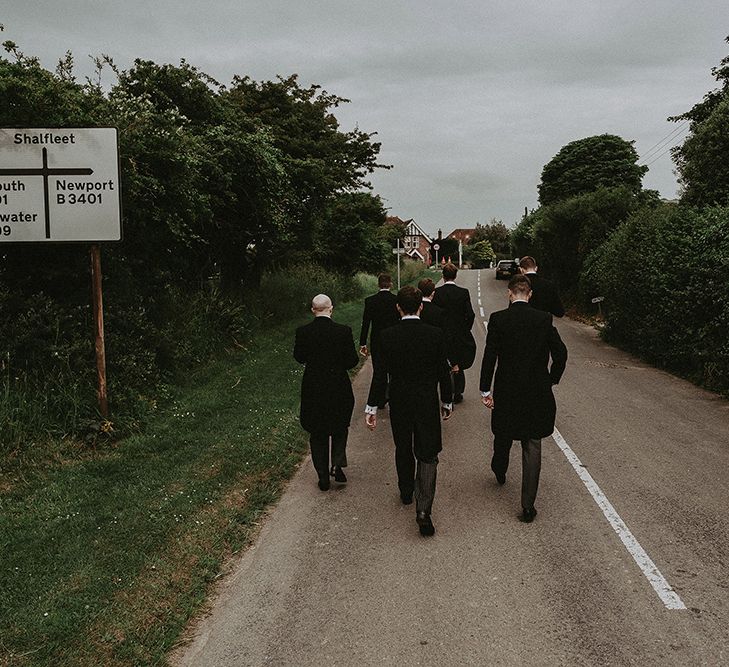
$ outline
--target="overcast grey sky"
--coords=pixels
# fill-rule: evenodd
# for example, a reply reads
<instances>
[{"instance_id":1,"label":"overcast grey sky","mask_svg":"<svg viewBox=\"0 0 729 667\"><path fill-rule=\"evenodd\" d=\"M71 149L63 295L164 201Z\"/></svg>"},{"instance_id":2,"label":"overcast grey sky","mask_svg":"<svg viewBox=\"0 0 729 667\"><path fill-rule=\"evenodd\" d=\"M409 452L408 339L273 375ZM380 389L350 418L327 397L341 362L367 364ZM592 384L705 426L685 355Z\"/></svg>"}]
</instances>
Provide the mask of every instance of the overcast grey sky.
<instances>
[{"instance_id":1,"label":"overcast grey sky","mask_svg":"<svg viewBox=\"0 0 729 667\"><path fill-rule=\"evenodd\" d=\"M372 183L394 215L416 219L428 232L471 226L497 217L512 227L525 209L537 206L537 186L543 165L567 142L595 134L613 133L632 141L651 166L643 184L673 199L677 186L669 153L646 152L678 127L665 118L684 112L716 85L709 71L728 53L729 5L726 0L668 0L641 3L621 0L410 0L210 1L11 0L0 10L3 38L15 40L27 55L37 55L49 69L68 48L74 52L81 75L90 73L88 54L108 53L124 69L136 58L176 63L183 58L226 84L237 74L260 80L298 72L302 84L318 83L328 91L352 100L336 113L343 127L377 132L382 145L381 159L395 168L374 174Z\"/></svg>"}]
</instances>

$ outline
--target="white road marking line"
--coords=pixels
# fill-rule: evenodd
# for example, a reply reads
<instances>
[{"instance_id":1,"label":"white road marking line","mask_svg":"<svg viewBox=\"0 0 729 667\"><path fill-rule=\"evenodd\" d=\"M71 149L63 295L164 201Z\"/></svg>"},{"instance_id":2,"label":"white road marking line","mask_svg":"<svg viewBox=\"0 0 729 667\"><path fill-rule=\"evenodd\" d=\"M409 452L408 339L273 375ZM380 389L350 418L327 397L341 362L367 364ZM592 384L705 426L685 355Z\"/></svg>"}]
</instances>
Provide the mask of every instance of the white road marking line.
<instances>
[{"instance_id":1,"label":"white road marking line","mask_svg":"<svg viewBox=\"0 0 729 667\"><path fill-rule=\"evenodd\" d=\"M575 453L569 446L556 428L552 436L555 441L579 476L632 557L664 604L667 609L686 609L685 605L680 598L660 572L655 564L638 542L590 474L585 468Z\"/></svg>"},{"instance_id":2,"label":"white road marking line","mask_svg":"<svg viewBox=\"0 0 729 667\"><path fill-rule=\"evenodd\" d=\"M485 315L483 307L480 307L480 314L482 318L486 316Z\"/></svg>"},{"instance_id":3,"label":"white road marking line","mask_svg":"<svg viewBox=\"0 0 729 667\"><path fill-rule=\"evenodd\" d=\"M487 321L483 320L485 321L483 321L484 328L487 332L488 328L488 325Z\"/></svg>"},{"instance_id":4,"label":"white road marking line","mask_svg":"<svg viewBox=\"0 0 729 667\"><path fill-rule=\"evenodd\" d=\"M479 296L478 301L478 305L481 306L482 304L481 299Z\"/></svg>"}]
</instances>

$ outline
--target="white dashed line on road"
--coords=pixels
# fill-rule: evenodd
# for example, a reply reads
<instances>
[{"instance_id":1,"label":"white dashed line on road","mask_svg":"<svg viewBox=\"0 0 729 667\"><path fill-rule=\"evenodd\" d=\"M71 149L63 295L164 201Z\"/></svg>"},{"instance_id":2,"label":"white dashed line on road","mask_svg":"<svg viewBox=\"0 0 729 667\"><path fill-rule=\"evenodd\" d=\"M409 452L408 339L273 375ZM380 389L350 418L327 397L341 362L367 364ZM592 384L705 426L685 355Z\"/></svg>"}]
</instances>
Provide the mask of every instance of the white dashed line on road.
<instances>
[{"instance_id":1,"label":"white dashed line on road","mask_svg":"<svg viewBox=\"0 0 729 667\"><path fill-rule=\"evenodd\" d=\"M639 543L590 474L585 468L575 453L569 446L556 428L552 437L564 454L623 543L626 548L658 595L667 609L685 610L686 606L661 573L655 564Z\"/></svg>"},{"instance_id":2,"label":"white dashed line on road","mask_svg":"<svg viewBox=\"0 0 729 667\"><path fill-rule=\"evenodd\" d=\"M485 317L484 308L482 307L480 307L480 314L482 318Z\"/></svg>"}]
</instances>

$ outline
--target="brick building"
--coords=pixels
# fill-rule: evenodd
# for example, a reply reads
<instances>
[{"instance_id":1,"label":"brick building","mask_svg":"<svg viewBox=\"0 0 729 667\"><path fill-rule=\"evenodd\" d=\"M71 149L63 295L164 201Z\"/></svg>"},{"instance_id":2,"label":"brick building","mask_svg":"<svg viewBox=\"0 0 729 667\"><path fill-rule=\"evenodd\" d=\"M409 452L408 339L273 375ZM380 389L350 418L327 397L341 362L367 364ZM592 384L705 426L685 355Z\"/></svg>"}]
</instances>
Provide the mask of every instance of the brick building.
<instances>
[{"instance_id":1,"label":"brick building","mask_svg":"<svg viewBox=\"0 0 729 667\"><path fill-rule=\"evenodd\" d=\"M405 235L403 241L403 246L405 250L405 254L413 259L426 262L429 262L429 250L432 240L419 226L413 219L403 220L396 216L388 216L386 219L386 224L397 224L405 226Z\"/></svg>"}]
</instances>

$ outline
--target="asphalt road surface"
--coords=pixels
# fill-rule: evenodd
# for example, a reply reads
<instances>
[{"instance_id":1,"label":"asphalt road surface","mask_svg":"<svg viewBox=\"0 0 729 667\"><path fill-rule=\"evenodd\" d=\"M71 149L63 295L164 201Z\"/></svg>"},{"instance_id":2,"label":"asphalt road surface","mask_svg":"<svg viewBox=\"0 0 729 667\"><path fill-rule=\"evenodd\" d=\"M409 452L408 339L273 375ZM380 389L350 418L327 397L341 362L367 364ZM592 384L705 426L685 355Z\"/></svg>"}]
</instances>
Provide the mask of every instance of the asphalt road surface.
<instances>
[{"instance_id":1,"label":"asphalt road surface","mask_svg":"<svg viewBox=\"0 0 729 667\"><path fill-rule=\"evenodd\" d=\"M601 342L592 328L564 318L556 323L570 353L566 372L557 389L557 439L545 438L536 520L531 525L518 522L521 471L520 446L515 442L506 486L498 486L488 466L492 443L489 414L479 401L478 376L489 312L506 306L506 283L485 270L460 272L457 282L470 290L476 315L474 333L480 346L475 366L468 372L465 399L445 426L434 513L435 537L421 538L414 520L414 507L399 504L389 420L384 410L374 434L365 429L363 411L371 375L368 363L353 383L357 400L348 447L348 485L320 493L310 460L305 461L251 549L242 556L211 602L211 612L192 629L193 640L173 655L173 664L215 667L269 665L729 665L729 402L649 366Z\"/></svg>"}]
</instances>

